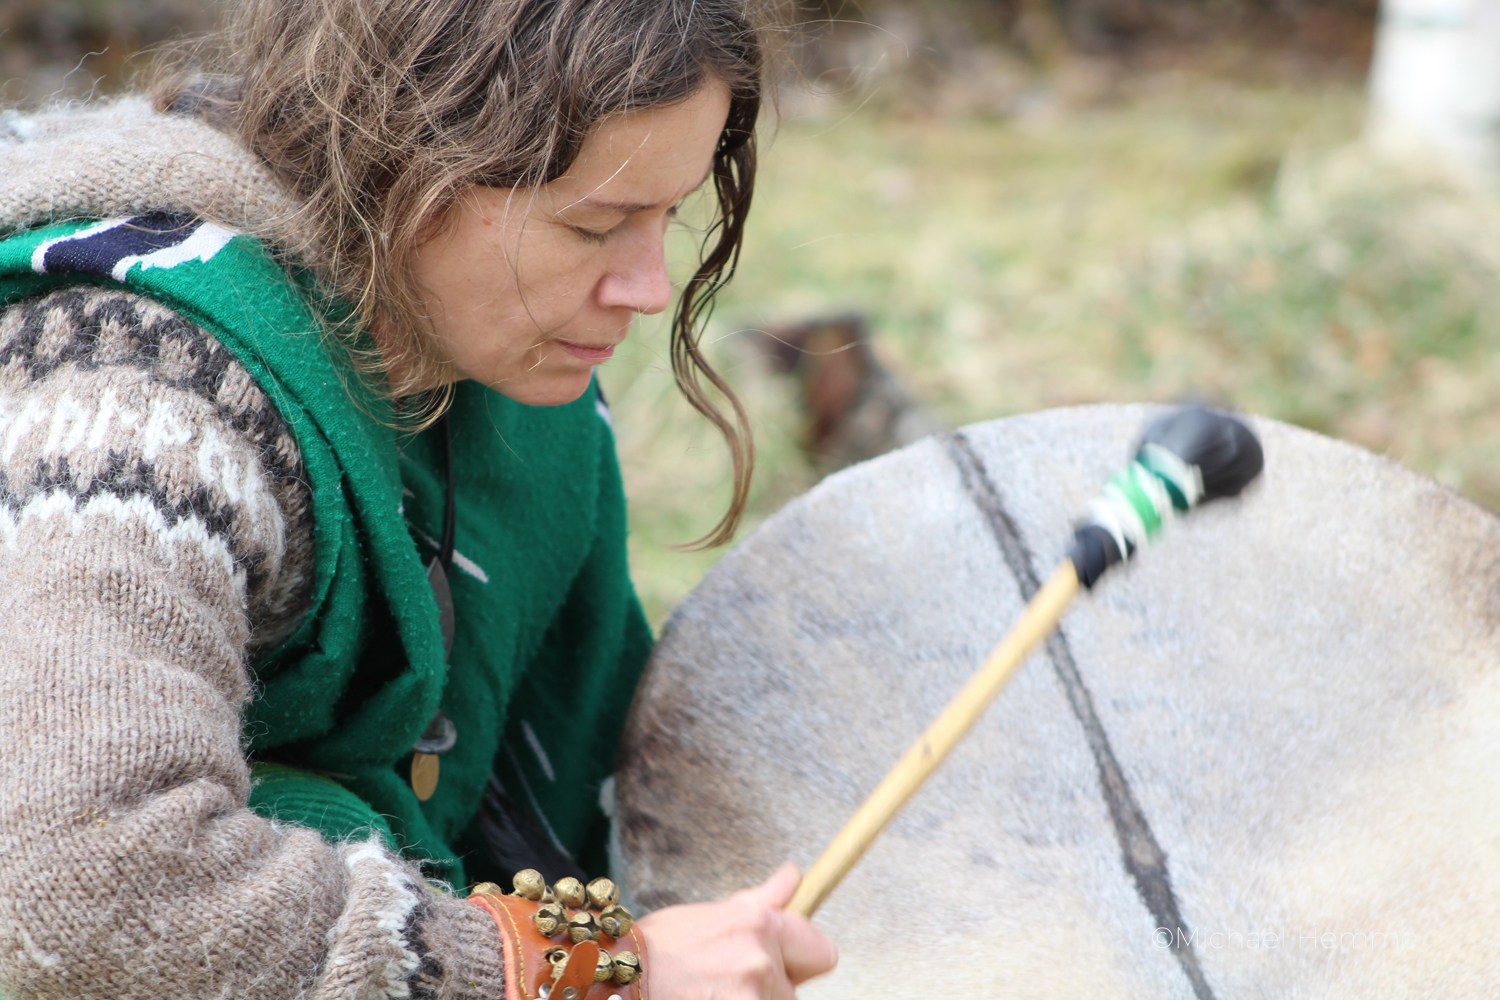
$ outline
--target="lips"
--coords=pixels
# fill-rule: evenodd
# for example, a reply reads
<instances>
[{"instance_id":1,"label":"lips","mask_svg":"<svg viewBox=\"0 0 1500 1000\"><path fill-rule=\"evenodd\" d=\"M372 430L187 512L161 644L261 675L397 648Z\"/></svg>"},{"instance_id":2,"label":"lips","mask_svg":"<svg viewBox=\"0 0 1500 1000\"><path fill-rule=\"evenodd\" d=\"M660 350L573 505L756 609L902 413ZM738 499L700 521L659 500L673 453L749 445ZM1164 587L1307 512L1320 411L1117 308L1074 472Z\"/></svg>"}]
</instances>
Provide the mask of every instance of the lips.
<instances>
[{"instance_id":1,"label":"lips","mask_svg":"<svg viewBox=\"0 0 1500 1000\"><path fill-rule=\"evenodd\" d=\"M601 347L596 347L560 340L555 340L556 343L569 353L578 358L593 363L601 363L609 360L612 356L616 345L611 344Z\"/></svg>"}]
</instances>

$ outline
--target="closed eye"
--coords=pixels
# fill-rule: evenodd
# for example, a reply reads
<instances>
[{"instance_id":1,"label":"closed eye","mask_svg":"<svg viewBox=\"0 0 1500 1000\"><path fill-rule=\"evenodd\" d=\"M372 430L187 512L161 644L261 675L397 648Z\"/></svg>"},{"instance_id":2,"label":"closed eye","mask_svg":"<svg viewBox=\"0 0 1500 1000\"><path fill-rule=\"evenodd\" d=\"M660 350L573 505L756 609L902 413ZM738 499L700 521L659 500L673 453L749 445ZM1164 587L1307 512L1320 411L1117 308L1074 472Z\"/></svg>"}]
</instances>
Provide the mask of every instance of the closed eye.
<instances>
[{"instance_id":1,"label":"closed eye","mask_svg":"<svg viewBox=\"0 0 1500 1000\"><path fill-rule=\"evenodd\" d=\"M614 228L608 230L598 231L575 226L570 226L573 232L588 242L600 245L606 244Z\"/></svg>"},{"instance_id":2,"label":"closed eye","mask_svg":"<svg viewBox=\"0 0 1500 1000\"><path fill-rule=\"evenodd\" d=\"M570 224L569 229L586 241L598 245L604 245L618 226L603 230L596 230ZM673 205L665 212L665 216L668 221L677 221L679 213L686 199Z\"/></svg>"}]
</instances>

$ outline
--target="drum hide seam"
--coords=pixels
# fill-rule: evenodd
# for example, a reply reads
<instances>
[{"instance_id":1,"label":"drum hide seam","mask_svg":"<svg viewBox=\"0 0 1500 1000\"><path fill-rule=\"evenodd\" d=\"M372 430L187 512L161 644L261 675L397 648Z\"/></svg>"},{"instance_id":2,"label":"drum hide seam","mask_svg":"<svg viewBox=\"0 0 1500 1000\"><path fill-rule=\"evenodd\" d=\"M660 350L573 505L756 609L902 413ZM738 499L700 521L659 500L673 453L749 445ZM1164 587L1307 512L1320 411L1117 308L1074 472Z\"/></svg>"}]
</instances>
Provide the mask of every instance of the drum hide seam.
<instances>
[{"instance_id":1,"label":"drum hide seam","mask_svg":"<svg viewBox=\"0 0 1500 1000\"><path fill-rule=\"evenodd\" d=\"M1192 945L1192 933L1184 924L1170 881L1166 855L1158 844L1112 750L1106 732L1095 711L1090 692L1081 677L1061 627L1047 640L1046 651L1076 717L1080 722L1097 767L1100 784L1121 849L1123 863L1158 927L1171 931L1173 951L1190 982L1197 1000L1215 1000ZM970 441L959 431L940 439L958 471L964 489L981 512L1019 586L1023 601L1029 601L1040 585L1029 554L983 462Z\"/></svg>"}]
</instances>

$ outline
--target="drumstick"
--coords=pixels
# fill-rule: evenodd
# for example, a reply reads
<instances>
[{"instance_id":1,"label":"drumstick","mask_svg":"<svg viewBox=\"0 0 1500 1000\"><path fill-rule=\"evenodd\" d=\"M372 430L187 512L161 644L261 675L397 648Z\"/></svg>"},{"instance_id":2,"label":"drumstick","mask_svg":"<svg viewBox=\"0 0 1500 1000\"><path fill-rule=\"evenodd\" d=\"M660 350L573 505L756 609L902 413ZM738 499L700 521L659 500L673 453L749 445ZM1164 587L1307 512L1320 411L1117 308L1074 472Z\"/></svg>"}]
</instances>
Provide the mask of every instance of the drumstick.
<instances>
[{"instance_id":1,"label":"drumstick","mask_svg":"<svg viewBox=\"0 0 1500 1000\"><path fill-rule=\"evenodd\" d=\"M971 678L896 763L804 876L786 909L810 918L897 812L958 743L1039 642L1050 634L1081 586L1091 588L1109 567L1131 558L1167 521L1207 500L1238 495L1264 468L1261 446L1249 428L1231 416L1192 406L1166 415L1146 428L1132 464L1111 480L1075 531L1069 554L1028 603L1020 619Z\"/></svg>"}]
</instances>

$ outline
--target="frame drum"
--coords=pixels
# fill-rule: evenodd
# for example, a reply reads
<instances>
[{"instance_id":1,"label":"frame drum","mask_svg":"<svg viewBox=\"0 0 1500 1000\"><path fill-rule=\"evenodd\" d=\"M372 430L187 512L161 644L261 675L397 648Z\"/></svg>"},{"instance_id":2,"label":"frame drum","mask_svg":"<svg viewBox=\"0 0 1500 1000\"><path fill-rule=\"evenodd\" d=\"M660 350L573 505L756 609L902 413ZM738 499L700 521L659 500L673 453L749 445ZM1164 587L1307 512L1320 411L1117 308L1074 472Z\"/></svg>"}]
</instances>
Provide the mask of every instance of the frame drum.
<instances>
[{"instance_id":1,"label":"frame drum","mask_svg":"<svg viewBox=\"0 0 1500 1000\"><path fill-rule=\"evenodd\" d=\"M816 918L842 948L839 969L799 990L804 999L900 995L982 998L1493 996L1500 964L1500 520L1461 496L1388 460L1271 420L1253 421L1267 455L1264 476L1238 499L1209 503L1076 600L1057 635L1025 665L971 732L831 896ZM667 623L632 712L616 778L617 874L639 908L716 898L763 879L786 857L806 867L1017 618L1026 597L1064 556L1072 520L1127 459L1154 407L1094 405L994 421L928 440L833 476L769 520L719 562Z\"/></svg>"}]
</instances>

